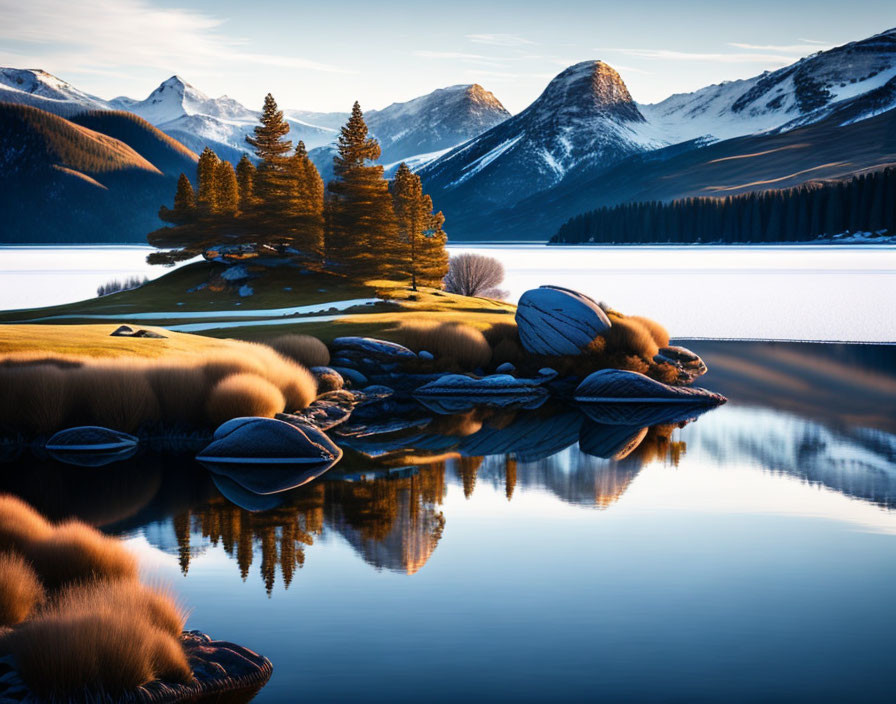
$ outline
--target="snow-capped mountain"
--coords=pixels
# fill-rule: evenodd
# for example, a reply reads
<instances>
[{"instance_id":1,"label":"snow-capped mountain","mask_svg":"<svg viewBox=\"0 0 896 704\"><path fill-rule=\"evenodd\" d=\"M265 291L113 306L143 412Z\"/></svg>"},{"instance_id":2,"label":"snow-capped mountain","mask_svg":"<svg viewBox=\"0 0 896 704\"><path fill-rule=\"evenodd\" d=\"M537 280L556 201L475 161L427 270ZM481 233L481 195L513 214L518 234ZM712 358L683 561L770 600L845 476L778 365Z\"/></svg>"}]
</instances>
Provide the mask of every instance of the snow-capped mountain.
<instances>
[{"instance_id":1,"label":"snow-capped mountain","mask_svg":"<svg viewBox=\"0 0 896 704\"><path fill-rule=\"evenodd\" d=\"M896 77L896 28L870 37L806 57L789 66L748 79L708 86L692 93L673 95L661 102L650 105L639 105L639 109L663 140L671 144L701 137L724 139L773 130L786 130L824 120L845 101L853 101L878 90ZM878 113L882 106L869 104L865 111L859 110L853 119L861 119Z\"/></svg>"},{"instance_id":2,"label":"snow-capped mountain","mask_svg":"<svg viewBox=\"0 0 896 704\"><path fill-rule=\"evenodd\" d=\"M108 102L79 90L68 83L44 71L37 69L0 68L0 102L28 105L42 109L57 115L68 116L87 110L100 109L109 109Z\"/></svg>"},{"instance_id":3,"label":"snow-capped mountain","mask_svg":"<svg viewBox=\"0 0 896 704\"><path fill-rule=\"evenodd\" d=\"M617 72L602 61L586 61L567 68L552 80L542 94L526 109L474 139L452 150L420 171L427 187L442 194L453 193L459 198L498 203L517 200L533 192L550 187L562 179L569 170L597 163L612 163L630 154L662 145L644 129L646 121Z\"/></svg>"},{"instance_id":4,"label":"snow-capped mountain","mask_svg":"<svg viewBox=\"0 0 896 704\"><path fill-rule=\"evenodd\" d=\"M381 110L367 112L365 116L370 132L379 140L382 151L381 161L388 164L419 155L442 151L461 144L509 118L510 114L493 94L477 84L446 87L403 103L394 103Z\"/></svg>"}]
</instances>

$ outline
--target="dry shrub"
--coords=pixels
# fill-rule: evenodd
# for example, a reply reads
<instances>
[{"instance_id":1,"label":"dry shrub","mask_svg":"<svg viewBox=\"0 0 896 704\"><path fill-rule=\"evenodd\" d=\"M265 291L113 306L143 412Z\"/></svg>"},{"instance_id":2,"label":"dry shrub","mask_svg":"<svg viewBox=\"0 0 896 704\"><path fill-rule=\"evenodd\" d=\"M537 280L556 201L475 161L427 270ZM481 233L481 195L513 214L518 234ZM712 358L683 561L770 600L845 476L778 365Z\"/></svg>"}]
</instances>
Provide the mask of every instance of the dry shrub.
<instances>
[{"instance_id":1,"label":"dry shrub","mask_svg":"<svg viewBox=\"0 0 896 704\"><path fill-rule=\"evenodd\" d=\"M68 584L95 579L137 579L137 561L119 540L107 536L81 522L72 521L57 526L47 538L33 542L22 552L30 560L44 584L49 588L57 588Z\"/></svg>"},{"instance_id":2,"label":"dry shrub","mask_svg":"<svg viewBox=\"0 0 896 704\"><path fill-rule=\"evenodd\" d=\"M211 392L206 407L207 415L213 423L219 424L236 417L247 416L260 416L271 417L284 410L285 404L284 395L275 385L263 378L254 374L242 373L232 375L219 382Z\"/></svg>"},{"instance_id":3,"label":"dry shrub","mask_svg":"<svg viewBox=\"0 0 896 704\"><path fill-rule=\"evenodd\" d=\"M522 347L521 344L510 339L505 339L498 342L493 351L492 356L492 365L498 366L506 362L516 364L525 358L525 352Z\"/></svg>"},{"instance_id":4,"label":"dry shrub","mask_svg":"<svg viewBox=\"0 0 896 704\"><path fill-rule=\"evenodd\" d=\"M483 331L483 334L490 345L494 348L501 342L505 340L509 340L519 343L519 338L518 327L516 323L511 321L493 323L490 327Z\"/></svg>"},{"instance_id":5,"label":"dry shrub","mask_svg":"<svg viewBox=\"0 0 896 704\"><path fill-rule=\"evenodd\" d=\"M77 416L79 424L90 423L110 427L117 430L133 432L143 423L160 420L159 403L146 377L146 362L119 362L112 364L108 363L82 367L69 372L69 381L74 407L81 411Z\"/></svg>"},{"instance_id":6,"label":"dry shrub","mask_svg":"<svg viewBox=\"0 0 896 704\"><path fill-rule=\"evenodd\" d=\"M70 613L80 610L94 612L107 607L141 618L160 630L174 636L181 636L188 614L168 590L152 588L132 580L101 580L76 584L63 590L53 601L53 607L56 611Z\"/></svg>"},{"instance_id":7,"label":"dry shrub","mask_svg":"<svg viewBox=\"0 0 896 704\"><path fill-rule=\"evenodd\" d=\"M252 351L262 365L263 371L260 375L280 389L290 410L297 410L305 408L317 397L317 381L307 368L281 355L266 345L251 343Z\"/></svg>"},{"instance_id":8,"label":"dry shrub","mask_svg":"<svg viewBox=\"0 0 896 704\"><path fill-rule=\"evenodd\" d=\"M66 386L66 373L59 368L50 364L34 364L24 363L17 365L4 365L0 366L0 411L0 419L18 419L16 425L34 433L51 433L60 427L68 414L69 398Z\"/></svg>"},{"instance_id":9,"label":"dry shrub","mask_svg":"<svg viewBox=\"0 0 896 704\"><path fill-rule=\"evenodd\" d=\"M44 599L44 591L39 579L33 570L20 555L9 553L0 553L0 627L11 626L24 621Z\"/></svg>"},{"instance_id":10,"label":"dry shrub","mask_svg":"<svg viewBox=\"0 0 896 704\"><path fill-rule=\"evenodd\" d=\"M610 328L602 333L602 337L606 340L606 351L640 356L648 360L652 359L658 352L658 346L650 330L638 320L628 317L619 317L613 316L611 320L612 324Z\"/></svg>"},{"instance_id":11,"label":"dry shrub","mask_svg":"<svg viewBox=\"0 0 896 704\"><path fill-rule=\"evenodd\" d=\"M625 319L639 323L648 330L657 346L661 347L669 346L670 336L666 328L654 320L641 316L627 316Z\"/></svg>"},{"instance_id":12,"label":"dry shrub","mask_svg":"<svg viewBox=\"0 0 896 704\"><path fill-rule=\"evenodd\" d=\"M327 346L318 339L312 336L296 334L288 334L277 337L267 343L279 353L307 367L324 366L330 364L330 355Z\"/></svg>"},{"instance_id":13,"label":"dry shrub","mask_svg":"<svg viewBox=\"0 0 896 704\"><path fill-rule=\"evenodd\" d=\"M491 349L483 333L474 327L462 323L452 322L419 322L403 323L398 332L404 345L415 351L426 350L432 353L435 357L455 361L462 369L473 369L487 365L491 358Z\"/></svg>"},{"instance_id":14,"label":"dry shrub","mask_svg":"<svg viewBox=\"0 0 896 704\"><path fill-rule=\"evenodd\" d=\"M201 367L174 363L148 367L146 373L149 384L158 402L162 420L190 426L202 426L205 422L205 404L213 384L209 382Z\"/></svg>"},{"instance_id":15,"label":"dry shrub","mask_svg":"<svg viewBox=\"0 0 896 704\"><path fill-rule=\"evenodd\" d=\"M229 351L222 350L213 352L204 356L202 363L202 369L207 379L213 386L228 376L241 373L251 373L264 377L265 373L264 365L256 357L247 355L245 352Z\"/></svg>"},{"instance_id":16,"label":"dry shrub","mask_svg":"<svg viewBox=\"0 0 896 704\"><path fill-rule=\"evenodd\" d=\"M110 697L118 697L156 679L188 683L192 675L185 653L176 639L133 615L110 606L98 607L92 603L86 608L63 611L50 609L3 636L3 650L11 652L15 658L19 674L31 690L42 700L78 700L90 698L88 692L99 692Z\"/></svg>"},{"instance_id":17,"label":"dry shrub","mask_svg":"<svg viewBox=\"0 0 896 704\"><path fill-rule=\"evenodd\" d=\"M24 550L35 541L41 541L50 537L54 530L51 524L29 505L16 497L0 493L0 551L12 550L20 552Z\"/></svg>"}]
</instances>

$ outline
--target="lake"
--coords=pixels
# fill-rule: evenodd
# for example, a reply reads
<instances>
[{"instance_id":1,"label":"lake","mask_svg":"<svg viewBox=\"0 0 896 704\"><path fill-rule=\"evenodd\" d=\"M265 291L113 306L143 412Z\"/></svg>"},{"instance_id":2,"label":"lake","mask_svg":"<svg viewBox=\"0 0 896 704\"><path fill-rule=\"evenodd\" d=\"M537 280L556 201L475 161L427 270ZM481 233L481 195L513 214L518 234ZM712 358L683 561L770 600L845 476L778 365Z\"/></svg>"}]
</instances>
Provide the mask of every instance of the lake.
<instances>
[{"instance_id":1,"label":"lake","mask_svg":"<svg viewBox=\"0 0 896 704\"><path fill-rule=\"evenodd\" d=\"M896 340L896 320L889 303L896 299L896 246L716 247L549 247L538 245L450 246L451 253L474 251L498 258L505 264L508 300L515 301L525 289L549 283L578 289L623 311L661 320L675 337L890 342ZM167 271L144 263L150 248L137 246L95 247L0 247L0 309L51 305L95 296L97 286L111 279L134 275L155 277Z\"/></svg>"},{"instance_id":2,"label":"lake","mask_svg":"<svg viewBox=\"0 0 896 704\"><path fill-rule=\"evenodd\" d=\"M888 346L689 341L711 368L701 383L730 397L729 403L687 422L626 426L591 409L562 404L527 410L471 408L447 416L408 406L368 421L410 419L402 428L335 438L347 452L343 461L314 483L282 494L257 495L191 459L194 451L151 440L136 458L99 468L63 465L34 450L0 452L0 490L19 494L56 519L74 515L128 540L149 580L169 584L191 610L188 625L266 654L274 663L274 677L256 698L258 702L578 701L637 702L891 702L896 681L892 660L896 611L896 360Z\"/></svg>"}]
</instances>

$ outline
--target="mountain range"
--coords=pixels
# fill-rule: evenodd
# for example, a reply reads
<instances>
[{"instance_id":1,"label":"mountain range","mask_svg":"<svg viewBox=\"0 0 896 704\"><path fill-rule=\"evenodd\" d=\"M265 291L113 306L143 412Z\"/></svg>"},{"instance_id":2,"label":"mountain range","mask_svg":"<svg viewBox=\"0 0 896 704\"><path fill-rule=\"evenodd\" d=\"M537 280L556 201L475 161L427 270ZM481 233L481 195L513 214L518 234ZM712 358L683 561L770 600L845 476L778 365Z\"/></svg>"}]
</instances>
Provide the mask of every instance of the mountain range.
<instances>
[{"instance_id":1,"label":"mountain range","mask_svg":"<svg viewBox=\"0 0 896 704\"><path fill-rule=\"evenodd\" d=\"M479 85L456 85L364 114L372 134L380 141L387 176L403 160L420 173L427 191L447 218L446 228L454 241L515 239L547 240L565 220L588 209L628 201L729 194L792 185L814 179L838 179L896 162L896 29L804 58L789 66L748 79L725 82L648 105L635 102L619 74L604 61L583 61L560 72L530 106L512 117L495 96ZM20 180L4 187L3 210L20 214L0 235L2 241L52 241L53 233L66 232L65 241L140 241L155 220L155 210L171 196L161 185L194 168L196 153L209 145L224 159L235 161L249 150L244 138L257 123L259 113L226 96L211 98L176 75L166 80L146 98L99 99L41 70L0 68L0 120L2 181ZM293 142L304 141L325 180L331 177L335 139L348 114L284 109ZM147 208L138 214L91 216L90 209L105 207L111 192L133 191L130 208ZM54 211L57 225L29 224L28 212L37 213L43 198L42 190L61 204L78 195L69 207ZM8 139L23 139L28 150L10 149ZM111 231L97 231L95 222L104 222ZM6 205L13 192L19 200Z\"/></svg>"}]
</instances>

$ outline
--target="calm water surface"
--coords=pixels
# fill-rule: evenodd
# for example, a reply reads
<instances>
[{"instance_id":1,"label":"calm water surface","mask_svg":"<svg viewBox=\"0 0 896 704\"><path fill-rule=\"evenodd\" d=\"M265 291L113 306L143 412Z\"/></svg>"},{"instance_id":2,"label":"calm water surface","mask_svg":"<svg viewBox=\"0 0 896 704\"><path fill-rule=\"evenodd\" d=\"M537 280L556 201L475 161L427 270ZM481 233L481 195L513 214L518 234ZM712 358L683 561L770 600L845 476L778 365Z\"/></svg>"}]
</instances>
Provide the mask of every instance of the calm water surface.
<instances>
[{"instance_id":1,"label":"calm water surface","mask_svg":"<svg viewBox=\"0 0 896 704\"><path fill-rule=\"evenodd\" d=\"M274 676L257 702L579 701L636 702L892 702L896 684L893 643L896 619L896 363L889 347L693 342L711 368L703 384L730 396L731 402L686 424L643 428L612 425L599 415L561 404L517 411L474 408L447 416L407 407L388 416L412 421L402 431L336 439L347 449L344 460L318 481L283 495L255 496L182 456L145 454L95 470L58 464L27 452L0 465L0 491L15 491L56 517L75 515L129 540L149 578L169 583L192 609L188 626L246 645L271 657Z\"/></svg>"},{"instance_id":2,"label":"calm water surface","mask_svg":"<svg viewBox=\"0 0 896 704\"><path fill-rule=\"evenodd\" d=\"M559 247L502 245L489 247L450 247L452 252L475 251L499 258L505 264L508 300L515 301L525 289L548 283L578 289L623 311L645 315L661 321L676 335L683 337L893 342L896 338L896 319L886 302L896 300L896 247ZM149 247L0 247L0 309L44 306L94 297L97 286L109 280L134 275L155 277L167 271L144 263Z\"/></svg>"}]
</instances>

